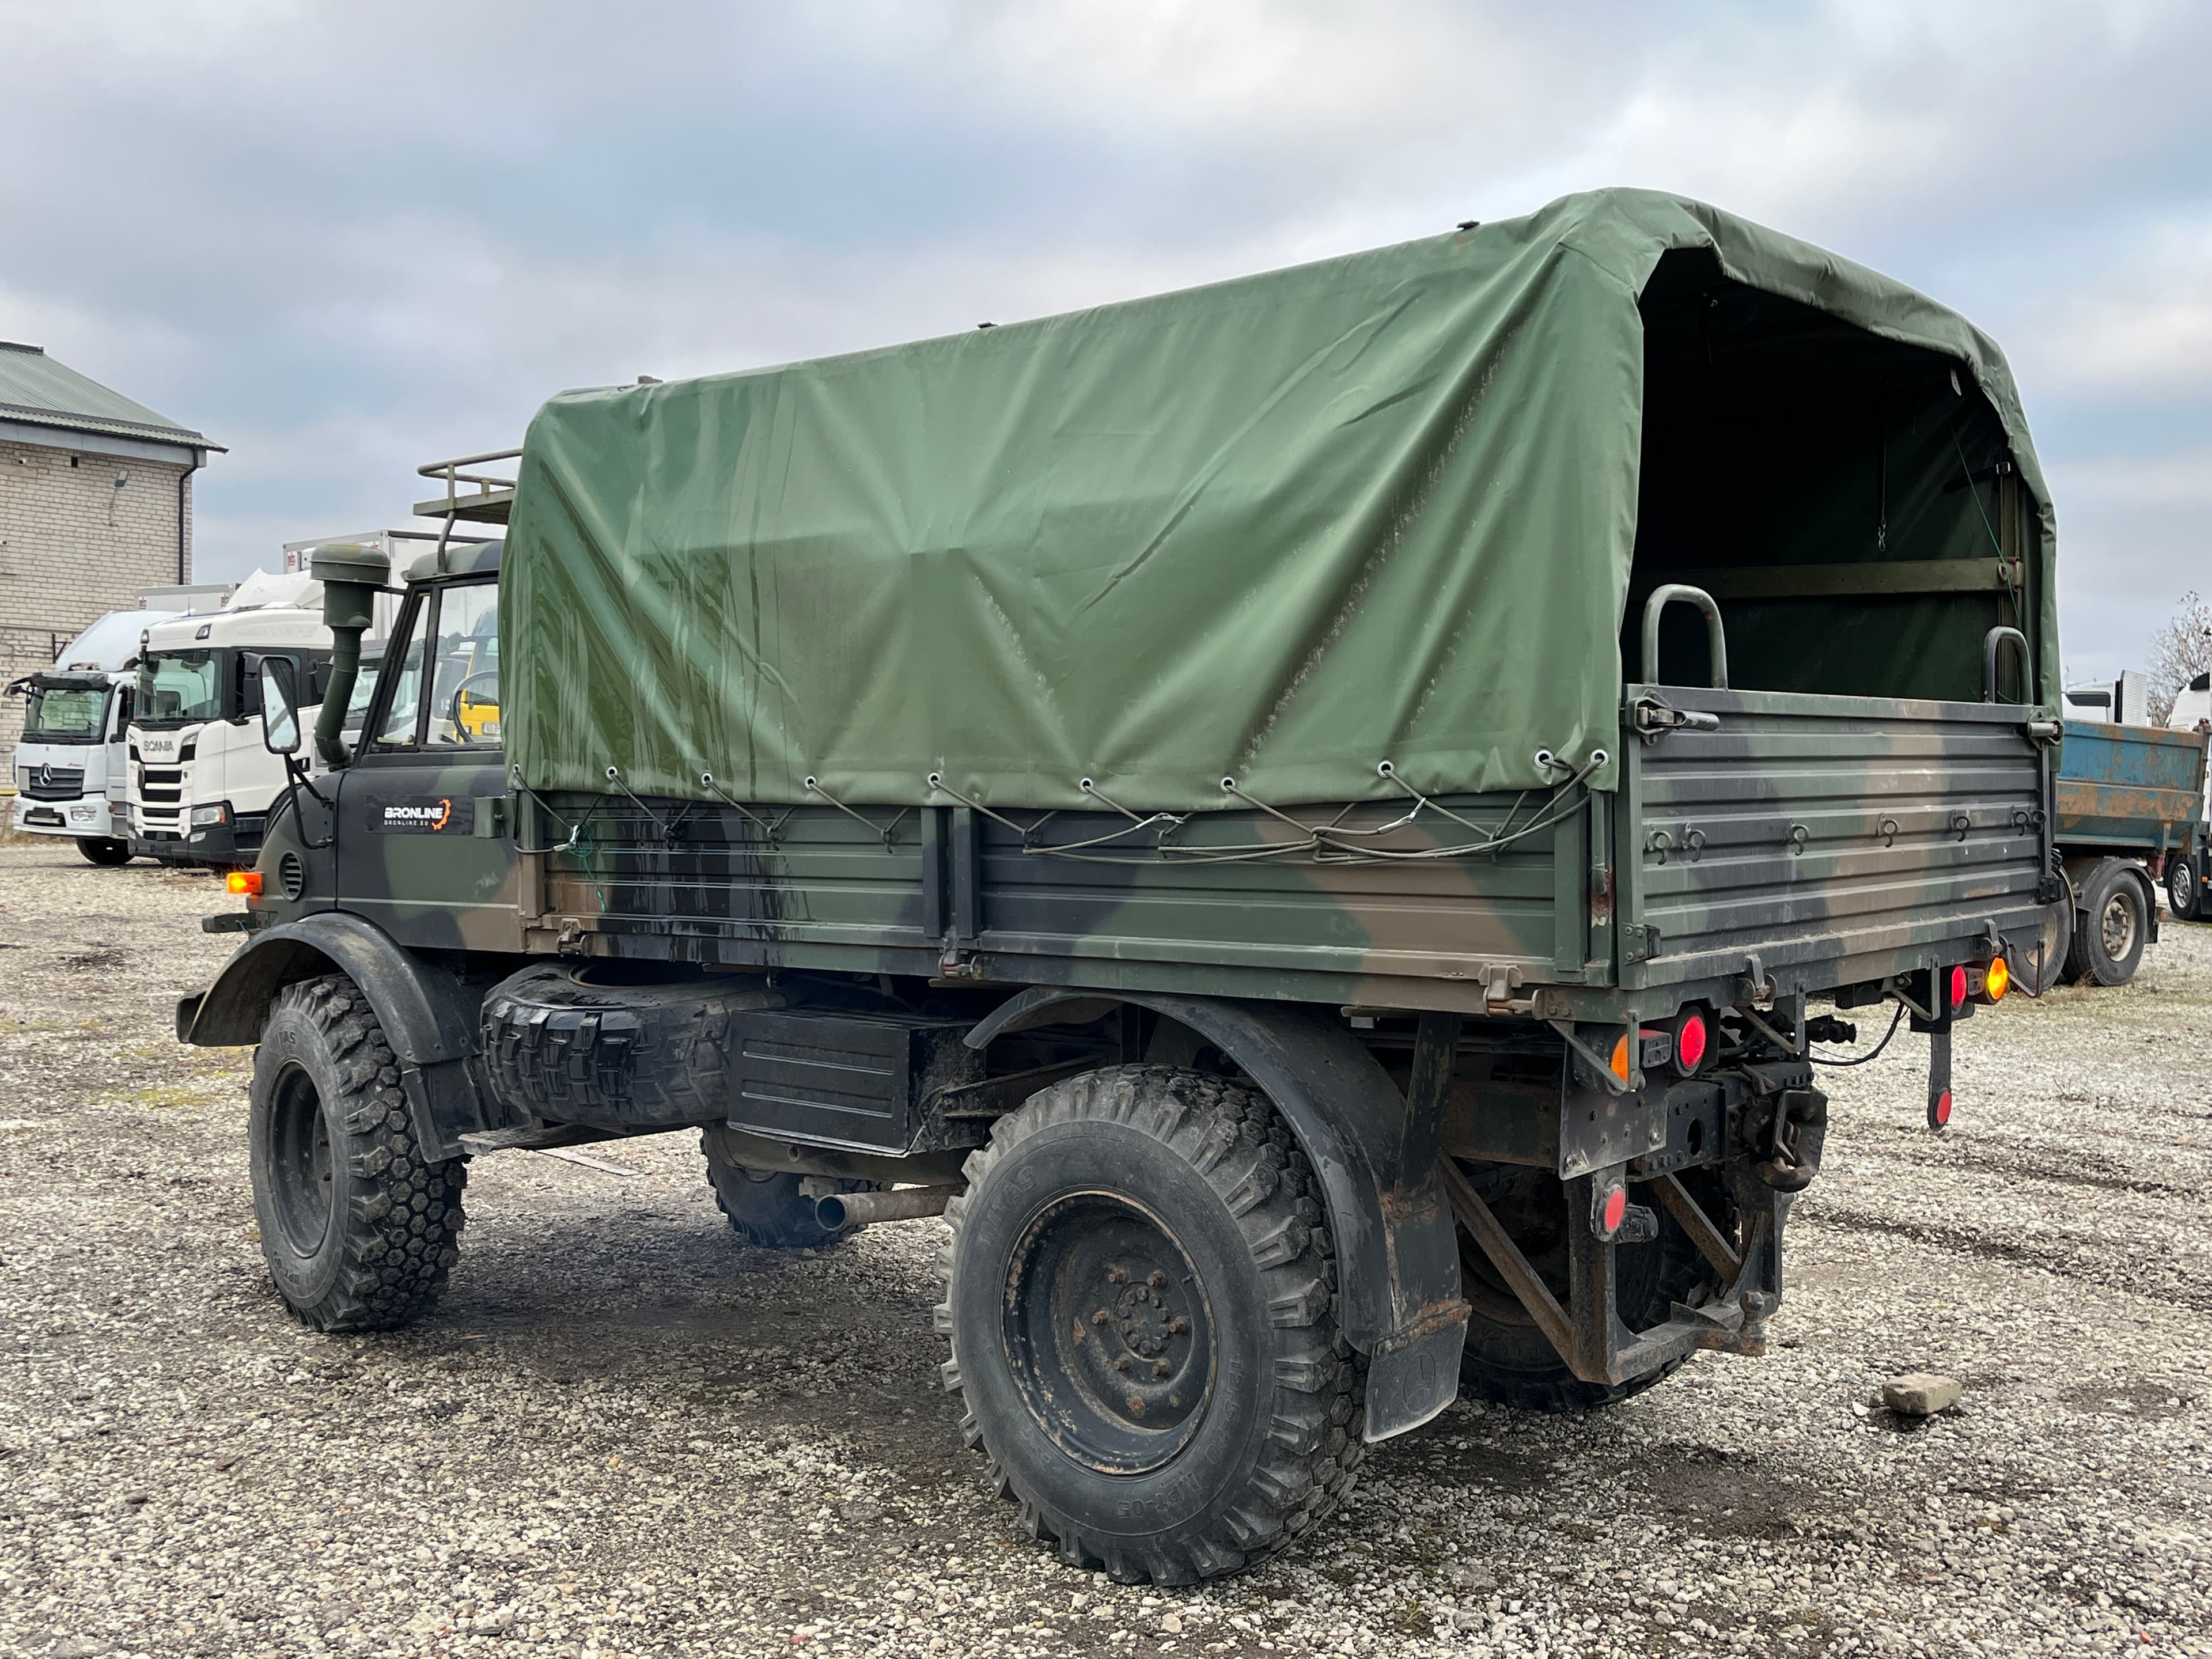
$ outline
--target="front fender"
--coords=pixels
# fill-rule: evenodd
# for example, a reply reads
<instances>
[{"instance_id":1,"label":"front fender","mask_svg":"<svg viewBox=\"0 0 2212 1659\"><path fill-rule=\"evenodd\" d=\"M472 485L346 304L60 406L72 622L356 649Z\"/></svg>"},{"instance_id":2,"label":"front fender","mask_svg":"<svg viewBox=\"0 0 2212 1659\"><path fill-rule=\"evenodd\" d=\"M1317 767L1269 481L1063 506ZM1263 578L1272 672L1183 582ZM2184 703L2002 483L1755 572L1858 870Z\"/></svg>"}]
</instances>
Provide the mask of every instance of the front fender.
<instances>
[{"instance_id":1,"label":"front fender","mask_svg":"<svg viewBox=\"0 0 2212 1659\"><path fill-rule=\"evenodd\" d=\"M270 1004L283 986L335 970L347 975L367 997L398 1057L404 1064L422 1065L465 1057L471 1050L475 1014L450 975L415 957L374 925L357 916L322 912L257 933L228 962L208 990L178 1004L179 1040L199 1046L239 1046L257 1042Z\"/></svg>"},{"instance_id":2,"label":"front fender","mask_svg":"<svg viewBox=\"0 0 2212 1659\"><path fill-rule=\"evenodd\" d=\"M366 997L400 1064L403 1085L425 1154L436 1159L456 1155L458 1135L497 1127L503 1121L477 1085L471 1063L481 995L445 969L411 953L362 917L320 912L257 933L233 957L208 990L179 1000L176 1016L179 1041L199 1046L239 1046L258 1042L271 1004L284 986L336 971L346 975Z\"/></svg>"},{"instance_id":3,"label":"front fender","mask_svg":"<svg viewBox=\"0 0 2212 1659\"><path fill-rule=\"evenodd\" d=\"M1456 1224L1444 1195L1432 1147L1407 1167L1408 1107L1404 1096L1368 1049L1336 1023L1299 1006L1141 993L1100 994L1039 987L1017 995L971 1031L965 1042L979 1049L1000 1035L1038 1025L1097 1017L1119 1002L1147 1008L1188 1026L1244 1069L1286 1119L1323 1185L1337 1249L1342 1326L1348 1341L1369 1357L1367 1439L1381 1440L1428 1421L1456 1398L1468 1307L1461 1296Z\"/></svg>"}]
</instances>

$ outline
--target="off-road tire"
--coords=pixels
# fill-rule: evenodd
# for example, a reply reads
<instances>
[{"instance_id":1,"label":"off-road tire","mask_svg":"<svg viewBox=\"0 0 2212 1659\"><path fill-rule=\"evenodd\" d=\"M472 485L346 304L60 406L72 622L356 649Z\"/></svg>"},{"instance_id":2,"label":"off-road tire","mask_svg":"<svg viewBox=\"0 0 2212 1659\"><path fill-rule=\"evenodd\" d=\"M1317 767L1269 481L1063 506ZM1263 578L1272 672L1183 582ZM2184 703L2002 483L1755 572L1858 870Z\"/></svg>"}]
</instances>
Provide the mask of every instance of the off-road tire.
<instances>
[{"instance_id":1,"label":"off-road tire","mask_svg":"<svg viewBox=\"0 0 2212 1659\"><path fill-rule=\"evenodd\" d=\"M2202 884L2193 856L2184 854L2173 858L2167 872L2166 882L2169 913L2175 920L2196 921L2203 902Z\"/></svg>"},{"instance_id":2,"label":"off-road tire","mask_svg":"<svg viewBox=\"0 0 2212 1659\"><path fill-rule=\"evenodd\" d=\"M2069 981L2088 981L2112 988L2130 981L2138 969L2148 935L2152 903L2145 879L2128 861L2106 858L2093 866L2083 883L2067 966Z\"/></svg>"},{"instance_id":3,"label":"off-road tire","mask_svg":"<svg viewBox=\"0 0 2212 1659\"><path fill-rule=\"evenodd\" d=\"M428 1312L445 1290L463 1223L464 1161L429 1162L421 1156L393 1053L367 1000L349 978L332 975L287 986L276 997L255 1054L249 1117L250 1166L262 1250L278 1293L297 1318L326 1333L392 1330Z\"/></svg>"},{"instance_id":4,"label":"off-road tire","mask_svg":"<svg viewBox=\"0 0 2212 1659\"><path fill-rule=\"evenodd\" d=\"M132 855L127 841L109 837L82 836L76 838L76 846L81 855L89 863L100 867L116 867L130 863Z\"/></svg>"},{"instance_id":5,"label":"off-road tire","mask_svg":"<svg viewBox=\"0 0 2212 1659\"><path fill-rule=\"evenodd\" d=\"M963 1437L984 1453L996 1491L1018 1505L1024 1528L1076 1567L1104 1570L1118 1582L1181 1585L1234 1571L1278 1551L1332 1510L1349 1492L1362 1460L1365 1365L1339 1330L1335 1253L1320 1187L1289 1129L1257 1091L1211 1074L1161 1066L1115 1066L1054 1084L994 1126L991 1141L966 1161L967 1189L946 1210L953 1237L940 1255L938 1328L951 1344L942 1379L963 1401ZM1134 1269L1157 1259L1177 1264L1177 1276ZM1157 1431L1139 1400L1158 1395Z\"/></svg>"},{"instance_id":6,"label":"off-road tire","mask_svg":"<svg viewBox=\"0 0 2212 1659\"><path fill-rule=\"evenodd\" d=\"M735 1082L731 1013L740 1010L781 1006L783 999L755 981L711 976L659 985L596 985L580 981L577 969L552 965L531 968L494 988L482 1005L482 1050L496 1092L514 1109L550 1121L611 1127L671 1127L714 1122L726 1117Z\"/></svg>"},{"instance_id":7,"label":"off-road tire","mask_svg":"<svg viewBox=\"0 0 2212 1659\"><path fill-rule=\"evenodd\" d=\"M1574 1413L1616 1404L1660 1383L1686 1362L1686 1356L1617 1385L1594 1383L1576 1376L1538 1326L1492 1283L1487 1260L1463 1227L1459 1232L1463 1285L1476 1310L1469 1320L1461 1368L1462 1391L1478 1398L1523 1409ZM1693 1307L1721 1289L1717 1274L1646 1187L1631 1187L1631 1201L1656 1209L1660 1233L1654 1242L1616 1246L1616 1293L1619 1315L1631 1330L1642 1331L1665 1322L1676 1301ZM1714 1185L1692 1178L1692 1192L1718 1225L1733 1226L1733 1212ZM1468 1170L1470 1180L1483 1192L1488 1170ZM1564 1284L1552 1286L1565 1306ZM1555 1178L1546 1177L1553 1191L1559 1190ZM1526 1179L1519 1171L1505 1171L1510 1177Z\"/></svg>"},{"instance_id":8,"label":"off-road tire","mask_svg":"<svg viewBox=\"0 0 2212 1659\"><path fill-rule=\"evenodd\" d=\"M875 1183L860 1180L817 1180L812 1194L803 1188L803 1177L794 1172L759 1170L731 1161L718 1146L714 1130L702 1132L702 1150L707 1162L708 1183L715 1193L717 1206L735 1231L748 1243L759 1247L786 1249L827 1247L850 1235L852 1228L832 1230L823 1226L817 1215L817 1199L830 1189L839 1193L872 1190Z\"/></svg>"}]
</instances>

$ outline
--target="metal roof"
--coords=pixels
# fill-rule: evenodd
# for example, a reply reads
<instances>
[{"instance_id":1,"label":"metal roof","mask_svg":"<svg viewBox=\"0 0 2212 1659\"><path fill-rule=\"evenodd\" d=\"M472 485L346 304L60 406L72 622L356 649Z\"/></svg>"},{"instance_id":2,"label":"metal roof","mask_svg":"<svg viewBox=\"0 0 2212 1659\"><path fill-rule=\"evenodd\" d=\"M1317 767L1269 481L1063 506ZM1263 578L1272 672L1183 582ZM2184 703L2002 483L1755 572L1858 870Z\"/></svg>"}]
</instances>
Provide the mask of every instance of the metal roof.
<instances>
[{"instance_id":1,"label":"metal roof","mask_svg":"<svg viewBox=\"0 0 2212 1659\"><path fill-rule=\"evenodd\" d=\"M58 362L38 346L0 340L0 419L172 443L199 449L222 449L196 430L186 428Z\"/></svg>"}]
</instances>

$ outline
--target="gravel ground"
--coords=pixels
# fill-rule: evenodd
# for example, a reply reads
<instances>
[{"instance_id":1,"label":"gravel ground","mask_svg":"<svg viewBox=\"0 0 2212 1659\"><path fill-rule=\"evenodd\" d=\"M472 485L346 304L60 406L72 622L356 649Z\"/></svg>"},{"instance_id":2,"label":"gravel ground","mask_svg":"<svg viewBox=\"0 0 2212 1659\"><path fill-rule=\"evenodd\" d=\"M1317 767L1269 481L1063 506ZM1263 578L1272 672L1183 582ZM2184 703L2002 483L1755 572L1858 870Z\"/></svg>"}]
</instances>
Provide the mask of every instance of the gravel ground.
<instances>
[{"instance_id":1,"label":"gravel ground","mask_svg":"<svg viewBox=\"0 0 2212 1659\"><path fill-rule=\"evenodd\" d=\"M1182 1593L1111 1586L1022 1541L957 1440L927 1316L937 1222L878 1228L824 1254L785 1257L739 1247L716 1215L688 1136L595 1153L610 1170L513 1153L474 1166L460 1266L440 1313L399 1336L323 1339L292 1323L267 1285L255 1242L242 1133L248 1054L179 1048L169 1038L170 1000L209 979L231 945L194 923L225 902L210 880L146 866L94 871L65 846L0 847L0 1653L30 1655L732 1655L793 1650L925 1655L2212 1653L2212 1251L2207 1249L2212 928L2172 926L2132 988L2010 1001L1960 1030L1956 1126L1939 1142L1920 1127L1923 1043L1904 1036L1876 1066L1838 1073L1826 1173L1798 1209L1790 1286L1765 1360L1705 1355L1644 1398L1582 1420L1466 1407L1374 1453L1355 1500L1289 1557L1225 1584ZM1880 1407L1884 1376L1923 1368L1964 1380L1962 1408L1916 1427Z\"/></svg>"}]
</instances>

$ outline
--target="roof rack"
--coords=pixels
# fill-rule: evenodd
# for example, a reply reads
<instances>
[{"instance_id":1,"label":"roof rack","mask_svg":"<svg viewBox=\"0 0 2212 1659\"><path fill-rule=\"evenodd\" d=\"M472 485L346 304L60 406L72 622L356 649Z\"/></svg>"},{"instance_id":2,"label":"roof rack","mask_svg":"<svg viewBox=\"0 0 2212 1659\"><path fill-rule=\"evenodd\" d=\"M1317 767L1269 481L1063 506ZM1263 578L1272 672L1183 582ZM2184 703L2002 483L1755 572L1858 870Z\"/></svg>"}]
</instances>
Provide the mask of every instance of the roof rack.
<instances>
[{"instance_id":1,"label":"roof rack","mask_svg":"<svg viewBox=\"0 0 2212 1659\"><path fill-rule=\"evenodd\" d=\"M434 461L417 468L418 475L445 483L444 496L416 504L412 511L416 517L506 525L515 493L515 479L469 470L519 459L523 451L517 447Z\"/></svg>"}]
</instances>

